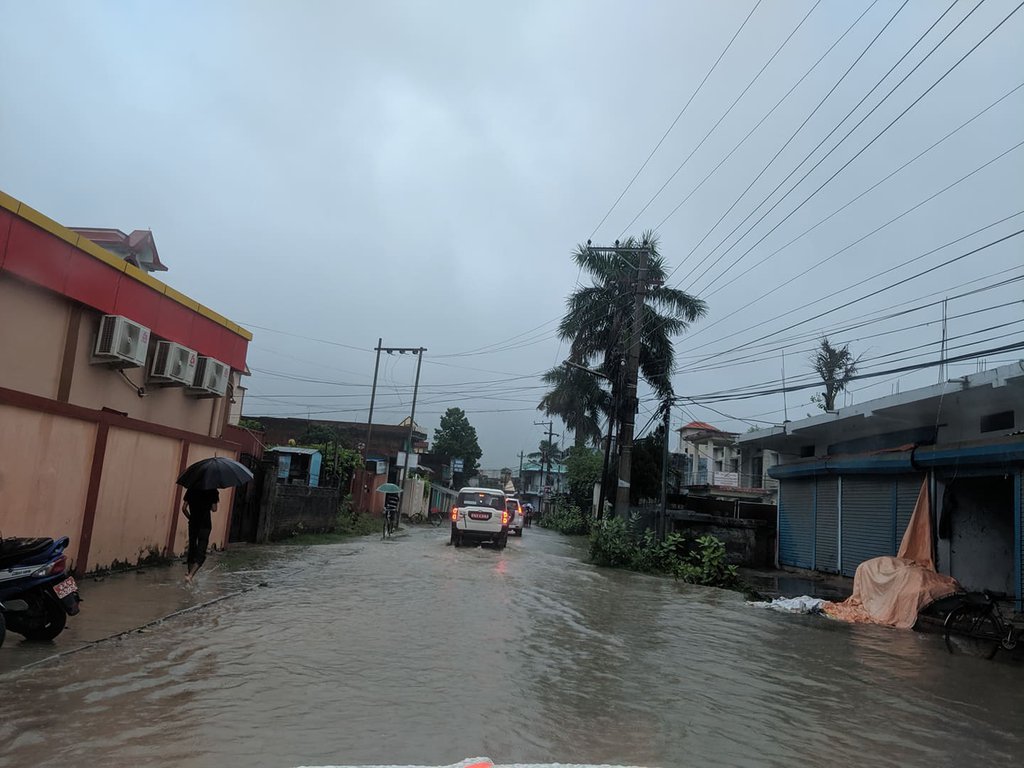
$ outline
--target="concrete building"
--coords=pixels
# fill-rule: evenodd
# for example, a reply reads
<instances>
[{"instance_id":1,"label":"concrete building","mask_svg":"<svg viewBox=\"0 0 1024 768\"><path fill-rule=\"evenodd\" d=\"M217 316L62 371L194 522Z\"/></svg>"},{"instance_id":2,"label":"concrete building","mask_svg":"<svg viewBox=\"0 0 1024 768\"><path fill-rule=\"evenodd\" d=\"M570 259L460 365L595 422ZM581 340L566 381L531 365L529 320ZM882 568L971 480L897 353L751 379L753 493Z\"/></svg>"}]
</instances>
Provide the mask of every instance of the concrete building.
<instances>
[{"instance_id":1,"label":"concrete building","mask_svg":"<svg viewBox=\"0 0 1024 768\"><path fill-rule=\"evenodd\" d=\"M853 575L858 564L872 557L895 554L923 483L930 487L938 567L970 589L988 589L1015 595L1020 609L1024 555L1022 496L1024 465L1024 362L1020 362L740 436L742 450L761 449L777 451L781 462L767 472L780 482L778 562L782 565Z\"/></svg>"},{"instance_id":2,"label":"concrete building","mask_svg":"<svg viewBox=\"0 0 1024 768\"><path fill-rule=\"evenodd\" d=\"M69 556L79 572L136 561L152 553L181 553L186 545L186 527L179 512L181 492L174 479L192 462L215 455L238 456L240 443L228 438L231 401L245 367L249 332L125 260L7 195L0 193L0 528L5 536L70 536ZM222 546L226 540L232 503L231 492L223 493L210 544Z\"/></svg>"}]
</instances>

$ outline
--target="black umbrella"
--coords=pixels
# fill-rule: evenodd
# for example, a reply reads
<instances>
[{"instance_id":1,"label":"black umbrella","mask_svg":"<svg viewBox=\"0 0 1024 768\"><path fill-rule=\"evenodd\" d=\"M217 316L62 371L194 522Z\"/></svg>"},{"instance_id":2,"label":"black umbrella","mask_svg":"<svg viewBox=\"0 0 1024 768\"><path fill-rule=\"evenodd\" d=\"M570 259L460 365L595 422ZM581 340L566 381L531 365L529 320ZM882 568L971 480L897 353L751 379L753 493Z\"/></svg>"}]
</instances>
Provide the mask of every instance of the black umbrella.
<instances>
[{"instance_id":1,"label":"black umbrella","mask_svg":"<svg viewBox=\"0 0 1024 768\"><path fill-rule=\"evenodd\" d=\"M188 488L209 489L235 487L243 485L253 480L253 474L247 467L235 460L225 457L213 457L196 462L187 468L177 480L178 484Z\"/></svg>"}]
</instances>

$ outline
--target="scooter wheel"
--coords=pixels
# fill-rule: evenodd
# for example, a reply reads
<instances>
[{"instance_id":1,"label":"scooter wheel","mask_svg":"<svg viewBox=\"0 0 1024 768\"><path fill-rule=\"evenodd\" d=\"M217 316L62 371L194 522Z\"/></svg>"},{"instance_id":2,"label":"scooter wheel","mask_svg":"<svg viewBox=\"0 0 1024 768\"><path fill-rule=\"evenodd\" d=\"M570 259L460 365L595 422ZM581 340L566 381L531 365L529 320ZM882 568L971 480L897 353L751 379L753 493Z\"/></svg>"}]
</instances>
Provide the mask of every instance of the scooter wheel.
<instances>
[{"instance_id":1,"label":"scooter wheel","mask_svg":"<svg viewBox=\"0 0 1024 768\"><path fill-rule=\"evenodd\" d=\"M23 616L18 616L18 625L10 628L21 634L28 640L36 642L45 642L53 640L62 632L66 625L67 615L62 605L55 599L43 594L38 603L30 604L29 612Z\"/></svg>"}]
</instances>

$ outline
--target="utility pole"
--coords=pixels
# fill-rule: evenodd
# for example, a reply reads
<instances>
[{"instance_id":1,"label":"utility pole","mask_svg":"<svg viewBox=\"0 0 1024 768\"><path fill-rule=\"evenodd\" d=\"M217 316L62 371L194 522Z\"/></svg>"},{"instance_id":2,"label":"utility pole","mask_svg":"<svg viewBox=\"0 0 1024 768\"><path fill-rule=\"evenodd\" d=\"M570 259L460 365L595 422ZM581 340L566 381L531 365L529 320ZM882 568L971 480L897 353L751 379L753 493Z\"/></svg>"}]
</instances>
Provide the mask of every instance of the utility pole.
<instances>
[{"instance_id":1,"label":"utility pole","mask_svg":"<svg viewBox=\"0 0 1024 768\"><path fill-rule=\"evenodd\" d=\"M384 352L390 355L394 353L402 354L411 353L420 357L417 364L416 381L414 388L410 426L405 464L402 479L403 484L408 467L408 455L411 450L416 400L422 355L427 350L423 347L413 348L404 348L382 347L382 338L378 338L378 346L375 348L376 356L367 431L367 437L364 450L367 457L370 453L373 424L372 420L379 369L380 353Z\"/></svg>"},{"instance_id":2,"label":"utility pole","mask_svg":"<svg viewBox=\"0 0 1024 768\"><path fill-rule=\"evenodd\" d=\"M363 459L364 463L363 470L363 477L365 481L366 462L369 455L372 435L373 421L373 413L375 401L375 395L378 378L380 355L382 348L382 338L379 337L378 344L375 349L376 355L369 411L367 430L367 435L365 443ZM369 511L365 506L365 494L367 483L365 482L360 486L360 494L358 507L365 511Z\"/></svg>"},{"instance_id":3,"label":"utility pole","mask_svg":"<svg viewBox=\"0 0 1024 768\"><path fill-rule=\"evenodd\" d=\"M542 426L547 425L548 429L548 447L543 456L545 469L542 475L542 485L541 490L542 500L546 500L547 495L543 489L549 484L551 469L551 449L553 442L553 420L534 422L534 425Z\"/></svg>"},{"instance_id":4,"label":"utility pole","mask_svg":"<svg viewBox=\"0 0 1024 768\"><path fill-rule=\"evenodd\" d=\"M636 281L634 287L634 304L627 360L626 361L623 421L620 429L619 464L619 474L615 508L615 515L626 517L629 509L632 447L636 413L638 406L637 389L642 325L647 283L647 271L649 248L645 242L643 247L636 250L639 258Z\"/></svg>"},{"instance_id":5,"label":"utility pole","mask_svg":"<svg viewBox=\"0 0 1024 768\"><path fill-rule=\"evenodd\" d=\"M636 268L636 275L633 284L633 309L626 360L624 391L622 398L622 419L619 429L619 467L615 509L615 514L625 517L628 513L630 489L632 447L636 413L638 405L637 387L643 313L648 285L648 264L651 253L651 245L646 240L639 246L621 246L618 240L610 247L593 247L588 240L587 251L606 253L618 258L626 258L628 263ZM630 254L638 257L636 266L627 260Z\"/></svg>"},{"instance_id":6,"label":"utility pole","mask_svg":"<svg viewBox=\"0 0 1024 768\"><path fill-rule=\"evenodd\" d=\"M518 477L519 487L517 487L517 494L521 495L524 491L523 484L523 463L525 455L525 452L521 450L519 454L519 472Z\"/></svg>"},{"instance_id":7,"label":"utility pole","mask_svg":"<svg viewBox=\"0 0 1024 768\"><path fill-rule=\"evenodd\" d=\"M421 366L425 348L421 347L410 351L418 358L411 409L409 431L406 448L404 456L403 470L401 480L401 486L404 491L408 471L409 459L413 445L413 436L415 424L414 420Z\"/></svg>"},{"instance_id":8,"label":"utility pole","mask_svg":"<svg viewBox=\"0 0 1024 768\"><path fill-rule=\"evenodd\" d=\"M671 400L666 400L664 404L663 435L664 442L662 460L661 487L661 497L660 514L656 532L659 541L664 540L667 532L667 507L668 485L668 466L670 454L669 446L671 419Z\"/></svg>"}]
</instances>

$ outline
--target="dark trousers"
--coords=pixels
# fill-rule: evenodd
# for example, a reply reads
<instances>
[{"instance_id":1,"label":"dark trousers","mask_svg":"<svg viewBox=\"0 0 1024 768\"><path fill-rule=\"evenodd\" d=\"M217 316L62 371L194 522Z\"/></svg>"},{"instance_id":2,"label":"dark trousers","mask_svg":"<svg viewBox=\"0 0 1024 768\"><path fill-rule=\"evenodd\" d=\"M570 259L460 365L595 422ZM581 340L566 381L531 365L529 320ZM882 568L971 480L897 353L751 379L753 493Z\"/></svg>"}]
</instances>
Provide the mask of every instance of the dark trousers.
<instances>
[{"instance_id":1,"label":"dark trousers","mask_svg":"<svg viewBox=\"0 0 1024 768\"><path fill-rule=\"evenodd\" d=\"M187 562L189 567L195 564L201 566L205 563L211 533L211 529L207 528L197 528L190 523L188 530L188 547Z\"/></svg>"}]
</instances>

